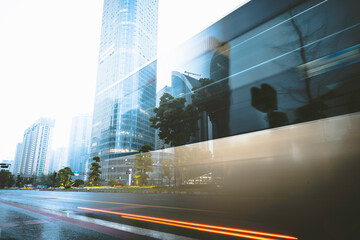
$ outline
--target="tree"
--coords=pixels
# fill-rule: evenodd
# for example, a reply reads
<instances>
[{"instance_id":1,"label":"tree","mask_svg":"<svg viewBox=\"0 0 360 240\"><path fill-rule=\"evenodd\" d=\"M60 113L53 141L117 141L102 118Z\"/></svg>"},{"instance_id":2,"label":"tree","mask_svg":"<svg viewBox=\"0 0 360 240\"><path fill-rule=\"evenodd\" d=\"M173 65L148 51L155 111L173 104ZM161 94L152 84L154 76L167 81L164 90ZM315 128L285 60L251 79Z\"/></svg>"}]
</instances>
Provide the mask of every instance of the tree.
<instances>
[{"instance_id":1,"label":"tree","mask_svg":"<svg viewBox=\"0 0 360 240\"><path fill-rule=\"evenodd\" d=\"M211 152L206 148L194 146L190 147L189 146L185 146L180 149L178 156L179 157L178 161L181 168L181 179L180 179L182 183L186 182L189 180L194 180L194 184L196 184L196 179L199 179L199 177L210 172L211 172L211 166L207 163L211 162L213 157Z\"/></svg>"},{"instance_id":2,"label":"tree","mask_svg":"<svg viewBox=\"0 0 360 240\"><path fill-rule=\"evenodd\" d=\"M100 176L102 172L101 169L100 171L101 165L98 163L100 162L100 158L98 156L94 156L93 158L93 162L91 164L92 167L89 169L93 171L91 172L90 172L89 176L90 184L93 185L93 186L98 184L101 180Z\"/></svg>"},{"instance_id":3,"label":"tree","mask_svg":"<svg viewBox=\"0 0 360 240\"><path fill-rule=\"evenodd\" d=\"M37 182L37 178L38 178L34 173L31 178L32 182L30 183L34 186L35 186Z\"/></svg>"},{"instance_id":4,"label":"tree","mask_svg":"<svg viewBox=\"0 0 360 240\"><path fill-rule=\"evenodd\" d=\"M14 183L13 175L12 175L10 171L2 169L0 172L0 188L9 187L11 187Z\"/></svg>"},{"instance_id":5,"label":"tree","mask_svg":"<svg viewBox=\"0 0 360 240\"><path fill-rule=\"evenodd\" d=\"M152 153L149 151L153 149L150 145L147 144L143 145L139 151L140 153L135 155L134 161L135 160L134 166L136 167L137 171L135 175L135 177L137 180L138 185L142 186L148 184L148 180L146 180L150 177L148 176L147 172L153 172L153 168L152 167L153 164Z\"/></svg>"},{"instance_id":6,"label":"tree","mask_svg":"<svg viewBox=\"0 0 360 240\"><path fill-rule=\"evenodd\" d=\"M38 184L46 186L51 186L52 183L50 178L50 174L46 175L47 174L42 174L40 177L38 182L36 183Z\"/></svg>"},{"instance_id":7,"label":"tree","mask_svg":"<svg viewBox=\"0 0 360 240\"><path fill-rule=\"evenodd\" d=\"M112 179L108 182L109 186L118 186L119 184L119 183L116 179Z\"/></svg>"},{"instance_id":8,"label":"tree","mask_svg":"<svg viewBox=\"0 0 360 240\"><path fill-rule=\"evenodd\" d=\"M80 179L76 179L73 185L75 187L79 187L80 185L84 185L84 181Z\"/></svg>"},{"instance_id":9,"label":"tree","mask_svg":"<svg viewBox=\"0 0 360 240\"><path fill-rule=\"evenodd\" d=\"M32 177L24 177L23 180L23 184L33 184L34 180L34 178Z\"/></svg>"},{"instance_id":10,"label":"tree","mask_svg":"<svg viewBox=\"0 0 360 240\"><path fill-rule=\"evenodd\" d=\"M184 145L189 142L191 137L195 137L196 133L198 129L197 122L200 117L199 112L196 107L192 104L185 105L187 99L183 98L174 98L170 93L164 93L160 99L160 103L158 108L154 108L155 117L150 117L151 127L159 130L159 138L165 141L165 143L174 146L179 146ZM178 168L177 156L174 159L175 182L175 186L177 184L180 174Z\"/></svg>"},{"instance_id":11,"label":"tree","mask_svg":"<svg viewBox=\"0 0 360 240\"><path fill-rule=\"evenodd\" d=\"M19 175L17 175L16 180L16 184L15 182L16 187L21 187L23 183L23 178Z\"/></svg>"},{"instance_id":12,"label":"tree","mask_svg":"<svg viewBox=\"0 0 360 240\"><path fill-rule=\"evenodd\" d=\"M62 185L66 188L71 188L73 181L71 177L72 176L74 176L74 174L70 167L66 167L64 168L59 170L59 174L61 181L61 185Z\"/></svg>"},{"instance_id":13,"label":"tree","mask_svg":"<svg viewBox=\"0 0 360 240\"><path fill-rule=\"evenodd\" d=\"M61 176L59 175L54 171L54 172L47 174L48 175L42 174L40 177L40 181L39 179L38 184L43 185L50 187L50 186L52 187L59 186L61 181Z\"/></svg>"},{"instance_id":14,"label":"tree","mask_svg":"<svg viewBox=\"0 0 360 240\"><path fill-rule=\"evenodd\" d=\"M8 180L8 187L12 187L15 183L15 180L14 175L10 174Z\"/></svg>"},{"instance_id":15,"label":"tree","mask_svg":"<svg viewBox=\"0 0 360 240\"><path fill-rule=\"evenodd\" d=\"M161 161L162 173L162 179L167 178L168 180L168 186L170 186L171 174L171 167L172 169L171 163L173 162L167 159L165 159Z\"/></svg>"},{"instance_id":16,"label":"tree","mask_svg":"<svg viewBox=\"0 0 360 240\"><path fill-rule=\"evenodd\" d=\"M185 106L186 98L175 98L171 95L165 92L160 99L160 103L159 107L154 109L155 116L150 117L151 127L159 130L159 138L165 141L165 143L174 146L178 146L183 145L189 142L190 138L195 136L198 129L197 122L199 118L199 114L195 107L191 104Z\"/></svg>"},{"instance_id":17,"label":"tree","mask_svg":"<svg viewBox=\"0 0 360 240\"><path fill-rule=\"evenodd\" d=\"M61 178L59 174L55 171L54 172L48 175L49 181L50 181L50 185L47 186L56 187L60 185Z\"/></svg>"}]
</instances>

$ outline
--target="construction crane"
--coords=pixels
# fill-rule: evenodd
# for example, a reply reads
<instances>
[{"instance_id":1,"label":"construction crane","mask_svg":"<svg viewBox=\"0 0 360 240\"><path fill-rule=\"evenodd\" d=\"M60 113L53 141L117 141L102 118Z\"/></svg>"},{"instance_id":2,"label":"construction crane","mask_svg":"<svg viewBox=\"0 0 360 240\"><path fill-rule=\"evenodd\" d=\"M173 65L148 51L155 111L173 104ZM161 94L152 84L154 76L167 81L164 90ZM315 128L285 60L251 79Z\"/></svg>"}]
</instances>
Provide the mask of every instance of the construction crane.
<instances>
[{"instance_id":1,"label":"construction crane","mask_svg":"<svg viewBox=\"0 0 360 240\"><path fill-rule=\"evenodd\" d=\"M192 73L187 71L185 71L183 72L189 76L190 75L198 76L201 76L201 74Z\"/></svg>"}]
</instances>

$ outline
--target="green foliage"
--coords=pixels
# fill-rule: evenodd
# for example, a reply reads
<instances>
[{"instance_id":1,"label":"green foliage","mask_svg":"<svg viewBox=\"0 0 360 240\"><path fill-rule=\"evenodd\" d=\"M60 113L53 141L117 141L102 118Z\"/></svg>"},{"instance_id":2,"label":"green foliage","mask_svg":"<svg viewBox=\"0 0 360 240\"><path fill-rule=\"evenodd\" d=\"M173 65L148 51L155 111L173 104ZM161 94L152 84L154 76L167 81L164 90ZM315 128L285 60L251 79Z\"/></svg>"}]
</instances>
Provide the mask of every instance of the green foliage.
<instances>
[{"instance_id":1,"label":"green foliage","mask_svg":"<svg viewBox=\"0 0 360 240\"><path fill-rule=\"evenodd\" d=\"M54 172L48 175L49 179L50 179L51 185L48 185L52 187L56 187L60 186L61 182L60 184L61 180L61 176L58 173L54 171Z\"/></svg>"},{"instance_id":2,"label":"green foliage","mask_svg":"<svg viewBox=\"0 0 360 240\"><path fill-rule=\"evenodd\" d=\"M24 177L23 180L23 185L26 184L33 184L34 182L34 177Z\"/></svg>"},{"instance_id":3,"label":"green foliage","mask_svg":"<svg viewBox=\"0 0 360 240\"><path fill-rule=\"evenodd\" d=\"M172 162L172 161L166 159L161 161L162 174L162 178L167 178L168 180L168 185L170 185L171 174Z\"/></svg>"},{"instance_id":4,"label":"green foliage","mask_svg":"<svg viewBox=\"0 0 360 240\"><path fill-rule=\"evenodd\" d=\"M75 187L79 187L80 185L84 185L84 181L80 179L76 179L73 185Z\"/></svg>"},{"instance_id":5,"label":"green foliage","mask_svg":"<svg viewBox=\"0 0 360 240\"><path fill-rule=\"evenodd\" d=\"M116 179L111 179L108 183L109 186L116 186L120 185Z\"/></svg>"},{"instance_id":6,"label":"green foliage","mask_svg":"<svg viewBox=\"0 0 360 240\"><path fill-rule=\"evenodd\" d=\"M43 174L41 175L38 182L36 183L38 184L46 186L52 186L52 184L51 175L54 173L52 173L47 175Z\"/></svg>"},{"instance_id":7,"label":"green foliage","mask_svg":"<svg viewBox=\"0 0 360 240\"><path fill-rule=\"evenodd\" d=\"M139 151L140 153L135 155L135 159L134 157L135 162L134 166L136 167L137 171L135 175L135 177L137 180L138 185L142 186L148 184L148 180L146 180L150 177L148 176L147 172L153 172L153 168L152 167L153 164L152 153L149 151L153 149L150 145L147 144L143 145Z\"/></svg>"},{"instance_id":8,"label":"green foliage","mask_svg":"<svg viewBox=\"0 0 360 240\"><path fill-rule=\"evenodd\" d=\"M198 129L197 125L197 121L199 118L199 114L196 108L191 104L185 106L186 98L174 98L171 94L165 93L160 99L160 103L159 107L154 109L155 116L150 117L151 127L159 130L159 138L164 140L166 144L170 144L173 146L178 146L183 145L189 142L190 138L195 136Z\"/></svg>"},{"instance_id":9,"label":"green foliage","mask_svg":"<svg viewBox=\"0 0 360 240\"><path fill-rule=\"evenodd\" d=\"M22 177L19 175L17 175L16 180L15 186L17 187L21 187L23 184L23 177Z\"/></svg>"},{"instance_id":10,"label":"green foliage","mask_svg":"<svg viewBox=\"0 0 360 240\"><path fill-rule=\"evenodd\" d=\"M33 186L37 185L38 180L38 176L37 176L33 174L31 178L30 177L31 182L28 184L32 184Z\"/></svg>"},{"instance_id":11,"label":"green foliage","mask_svg":"<svg viewBox=\"0 0 360 240\"><path fill-rule=\"evenodd\" d=\"M201 176L210 172L210 168L206 163L212 162L213 156L209 150L198 147L192 147L185 147L185 146L175 150L175 156L176 160L181 167L181 171L180 180L182 184L188 180L195 180Z\"/></svg>"},{"instance_id":12,"label":"green foliage","mask_svg":"<svg viewBox=\"0 0 360 240\"><path fill-rule=\"evenodd\" d=\"M100 162L100 158L98 156L94 156L93 158L93 162L91 164L92 167L89 169L92 170L89 174L89 180L91 185L97 185L101 180L100 176L102 172L101 169L100 171L101 165L98 163Z\"/></svg>"},{"instance_id":13,"label":"green foliage","mask_svg":"<svg viewBox=\"0 0 360 240\"><path fill-rule=\"evenodd\" d=\"M13 186L15 182L14 178L14 174L13 176L10 171L2 169L0 172L0 188L8 187L12 187Z\"/></svg>"},{"instance_id":14,"label":"green foliage","mask_svg":"<svg viewBox=\"0 0 360 240\"><path fill-rule=\"evenodd\" d=\"M10 175L10 176L8 180L8 186L10 187L14 186L15 182L15 180L14 175Z\"/></svg>"},{"instance_id":15,"label":"green foliage","mask_svg":"<svg viewBox=\"0 0 360 240\"><path fill-rule=\"evenodd\" d=\"M64 168L59 170L58 174L60 177L60 181L61 185L62 185L66 188L71 188L72 183L74 182L71 177L72 176L74 176L74 174L70 167L66 167Z\"/></svg>"},{"instance_id":16,"label":"green foliage","mask_svg":"<svg viewBox=\"0 0 360 240\"><path fill-rule=\"evenodd\" d=\"M151 127L159 130L159 138L165 141L166 144L170 144L173 146L179 146L184 145L189 142L191 137L195 137L196 133L198 129L197 122L200 117L199 111L193 104L189 104L185 107L186 99L184 98L174 98L171 94L165 93L160 99L160 103L158 108L154 108L155 116L149 119L152 123ZM179 178L178 162L175 158L174 164L175 178L175 186L176 184L176 179Z\"/></svg>"}]
</instances>

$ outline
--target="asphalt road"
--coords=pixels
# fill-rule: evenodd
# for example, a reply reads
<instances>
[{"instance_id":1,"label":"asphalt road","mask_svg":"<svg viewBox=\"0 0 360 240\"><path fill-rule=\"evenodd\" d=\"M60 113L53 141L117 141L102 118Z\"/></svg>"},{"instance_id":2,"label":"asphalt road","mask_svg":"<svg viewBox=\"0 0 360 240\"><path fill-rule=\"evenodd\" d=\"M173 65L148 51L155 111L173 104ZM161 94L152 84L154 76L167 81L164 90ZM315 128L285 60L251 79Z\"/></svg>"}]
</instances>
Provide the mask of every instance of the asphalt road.
<instances>
[{"instance_id":1,"label":"asphalt road","mask_svg":"<svg viewBox=\"0 0 360 240\"><path fill-rule=\"evenodd\" d=\"M231 196L211 195L165 194L121 193L77 192L67 192L24 190L0 190L0 239L134 239L264 239L294 239L298 237L296 231L291 232L291 227L285 230L280 220L275 225L273 220L264 218L264 221L252 221L250 215L246 212L247 207L241 207L241 202ZM244 213L244 218L239 212Z\"/></svg>"}]
</instances>

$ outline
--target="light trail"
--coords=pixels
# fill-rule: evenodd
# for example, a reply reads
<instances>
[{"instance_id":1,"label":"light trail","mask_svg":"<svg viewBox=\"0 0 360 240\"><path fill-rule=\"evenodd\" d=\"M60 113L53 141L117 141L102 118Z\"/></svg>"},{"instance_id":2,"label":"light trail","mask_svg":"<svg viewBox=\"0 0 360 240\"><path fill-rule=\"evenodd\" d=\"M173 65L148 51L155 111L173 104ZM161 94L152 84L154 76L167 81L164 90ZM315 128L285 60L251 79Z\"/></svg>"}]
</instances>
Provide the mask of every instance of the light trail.
<instances>
[{"instance_id":1,"label":"light trail","mask_svg":"<svg viewBox=\"0 0 360 240\"><path fill-rule=\"evenodd\" d=\"M148 221L146 220L156 221L163 224L168 223L181 225L183 227L188 227L190 226L198 228L202 228L207 229L208 232L212 231L215 232L215 231L220 232L224 232L226 231L227 233L234 232L253 234L272 237L276 237L284 239L288 239L297 240L298 238L290 236L270 233L254 231L243 229L231 228L220 226L210 225L190 222L180 221L170 219L160 218L148 216L134 214L118 212L111 211L100 209L87 208L83 207L77 207L80 209L99 212L107 213L111 214L120 215L125 218L137 218L137 220ZM216 229L217 230L212 230L212 229ZM235 233L230 233L233 234L237 234Z\"/></svg>"},{"instance_id":2,"label":"light trail","mask_svg":"<svg viewBox=\"0 0 360 240\"><path fill-rule=\"evenodd\" d=\"M233 236L251 239L262 240L276 240L278 239L262 237L248 235L236 233L229 232L223 231L215 230L204 228L189 226L180 224L176 224L172 223L159 221L142 218L141 218L122 216L124 218L137 220L151 222L156 223L173 226L185 228L193 229L201 231L220 234Z\"/></svg>"}]
</instances>

